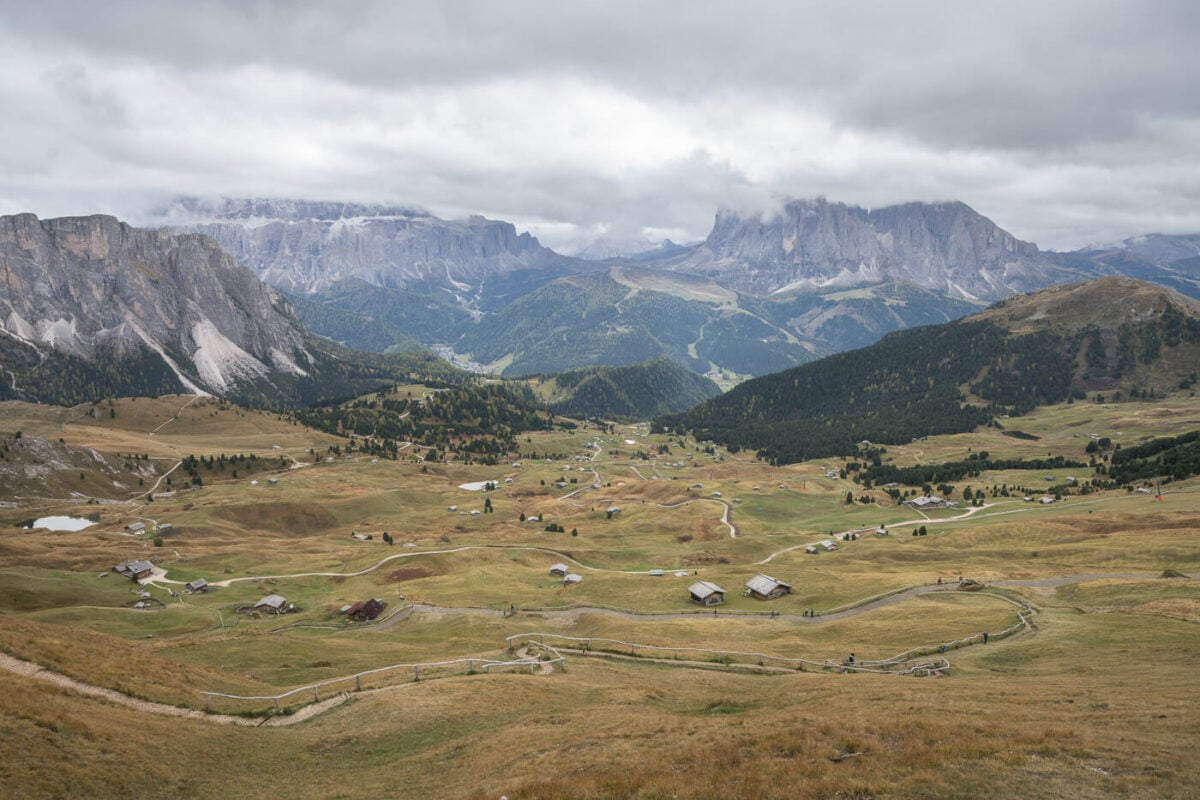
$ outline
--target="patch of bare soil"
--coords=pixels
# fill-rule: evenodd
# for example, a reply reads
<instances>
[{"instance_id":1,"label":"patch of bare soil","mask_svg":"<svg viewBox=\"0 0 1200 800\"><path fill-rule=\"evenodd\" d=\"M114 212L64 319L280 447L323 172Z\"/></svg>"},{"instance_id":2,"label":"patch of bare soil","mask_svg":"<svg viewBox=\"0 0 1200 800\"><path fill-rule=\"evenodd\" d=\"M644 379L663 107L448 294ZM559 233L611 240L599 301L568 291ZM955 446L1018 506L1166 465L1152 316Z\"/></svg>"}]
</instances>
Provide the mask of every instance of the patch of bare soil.
<instances>
[{"instance_id":1,"label":"patch of bare soil","mask_svg":"<svg viewBox=\"0 0 1200 800\"><path fill-rule=\"evenodd\" d=\"M387 573L386 578L389 582L400 582L432 576L438 574L433 570L425 566L417 566L397 569L391 572Z\"/></svg>"},{"instance_id":2,"label":"patch of bare soil","mask_svg":"<svg viewBox=\"0 0 1200 800\"><path fill-rule=\"evenodd\" d=\"M215 518L234 523L244 528L275 531L288 535L295 535L299 536L322 532L338 527L338 520L322 505L279 502L281 503L257 503L252 505L222 508L213 514Z\"/></svg>"}]
</instances>

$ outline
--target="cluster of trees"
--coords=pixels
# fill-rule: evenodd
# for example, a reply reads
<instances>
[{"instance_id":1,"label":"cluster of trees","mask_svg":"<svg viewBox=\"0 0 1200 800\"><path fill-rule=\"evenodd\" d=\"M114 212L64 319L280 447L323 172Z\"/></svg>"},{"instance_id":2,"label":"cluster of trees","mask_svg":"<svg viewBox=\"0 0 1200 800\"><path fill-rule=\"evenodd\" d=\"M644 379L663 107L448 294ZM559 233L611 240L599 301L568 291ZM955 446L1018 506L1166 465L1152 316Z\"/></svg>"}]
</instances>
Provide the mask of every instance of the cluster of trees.
<instances>
[{"instance_id":1,"label":"cluster of trees","mask_svg":"<svg viewBox=\"0 0 1200 800\"><path fill-rule=\"evenodd\" d=\"M922 464L906 467L898 467L892 464L872 464L861 471L860 477L865 487L895 483L908 486L921 486L960 481L967 478L978 477L983 471L1002 470L1024 470L1043 471L1064 468L1086 468L1088 464L1058 456L1041 459L991 459L986 451L981 451L978 458L935 464Z\"/></svg>"},{"instance_id":2,"label":"cluster of trees","mask_svg":"<svg viewBox=\"0 0 1200 800\"><path fill-rule=\"evenodd\" d=\"M1158 438L1144 444L1122 448L1113 453L1108 471L1110 477L1116 484L1126 484L1140 480L1148 480L1160 477L1165 480L1180 480L1200 473L1200 431L1193 431L1180 436Z\"/></svg>"},{"instance_id":3,"label":"cluster of trees","mask_svg":"<svg viewBox=\"0 0 1200 800\"><path fill-rule=\"evenodd\" d=\"M259 458L254 453L229 455L221 454L217 456L201 456L189 455L183 458L179 468L189 479L192 486L203 486L202 472L211 477L215 472L223 475L228 468L231 479L267 470L284 469L289 465L286 458ZM166 480L171 484L171 477Z\"/></svg>"},{"instance_id":4,"label":"cluster of trees","mask_svg":"<svg viewBox=\"0 0 1200 800\"><path fill-rule=\"evenodd\" d=\"M570 396L549 406L555 413L576 418L645 419L660 414L682 411L719 394L719 388L711 381L665 358L622 367L595 367L562 373L554 377L560 388L570 390Z\"/></svg>"},{"instance_id":5,"label":"cluster of trees","mask_svg":"<svg viewBox=\"0 0 1200 800\"><path fill-rule=\"evenodd\" d=\"M159 355L142 346L124 353L100 349L92 361L51 350L39 355L35 349L11 337L0 337L0 399L17 399L71 406L117 396L157 396L182 391L182 384Z\"/></svg>"},{"instance_id":6,"label":"cluster of trees","mask_svg":"<svg viewBox=\"0 0 1200 800\"><path fill-rule=\"evenodd\" d=\"M287 295L296 315L308 330L356 349L377 352L398 352L424 349L422 342L452 341L457 338L455 327L472 319L466 309L437 295L420 294L399 289L374 285L358 279L349 279L313 295Z\"/></svg>"},{"instance_id":7,"label":"cluster of trees","mask_svg":"<svg viewBox=\"0 0 1200 800\"><path fill-rule=\"evenodd\" d=\"M1004 330L992 324L962 322L889 334L872 347L836 355L746 383L683 414L657 418L653 429L687 431L700 440L710 440L741 449L755 449L760 457L777 464L852 453L862 440L887 444L904 443L923 436L967 431L990 421L997 410L968 404L958 387L973 381L984 367L1005 359L1007 335Z\"/></svg>"},{"instance_id":8,"label":"cluster of trees","mask_svg":"<svg viewBox=\"0 0 1200 800\"><path fill-rule=\"evenodd\" d=\"M870 347L843 353L747 382L686 412L658 417L655 431L679 430L735 448L756 450L760 457L777 464L854 453L858 441L900 444L929 435L964 432L1004 415L1018 416L1040 405L1084 399L1092 380L1112 384L1113 380L1130 377L1135 366L1152 364L1182 343L1200 343L1200 320L1169 304L1158 316L1105 331L1090 327L1073 333L1042 331L1018 334L987 320L967 320L891 333ZM1126 390L1135 398L1151 394L1142 386ZM978 399L972 402L960 387Z\"/></svg>"},{"instance_id":9,"label":"cluster of trees","mask_svg":"<svg viewBox=\"0 0 1200 800\"><path fill-rule=\"evenodd\" d=\"M343 404L315 406L295 412L292 417L298 422L330 433L354 436L362 451L387 458L396 458L400 452L399 442L410 441L428 448L439 457L448 452L485 463L496 463L499 458L518 449L516 434L553 428L553 417L538 402L529 387L483 383L445 388L421 399L384 395L372 400L358 400Z\"/></svg>"}]
</instances>

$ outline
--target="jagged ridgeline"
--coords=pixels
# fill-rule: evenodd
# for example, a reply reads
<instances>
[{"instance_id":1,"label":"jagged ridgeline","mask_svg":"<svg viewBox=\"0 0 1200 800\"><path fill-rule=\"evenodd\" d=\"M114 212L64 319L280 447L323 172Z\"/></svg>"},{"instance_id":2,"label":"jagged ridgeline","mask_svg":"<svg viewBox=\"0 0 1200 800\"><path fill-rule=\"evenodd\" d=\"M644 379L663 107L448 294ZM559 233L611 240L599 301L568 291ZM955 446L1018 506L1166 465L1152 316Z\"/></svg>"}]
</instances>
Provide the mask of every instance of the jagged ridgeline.
<instances>
[{"instance_id":1,"label":"jagged ridgeline","mask_svg":"<svg viewBox=\"0 0 1200 800\"><path fill-rule=\"evenodd\" d=\"M656 419L656 428L680 430L736 448L752 449L771 462L788 463L819 457L851 454L862 439L884 444L905 443L922 436L969 431L1003 414L1020 415L1038 406L1087 397L1092 392L1110 392L1110 397L1151 398L1181 388L1200 362L1200 305L1169 290L1124 278L1106 278L1091 282L1057 287L1010 299L970 319L890 334L874 345L747 382L687 412Z\"/></svg>"},{"instance_id":2,"label":"jagged ridgeline","mask_svg":"<svg viewBox=\"0 0 1200 800\"><path fill-rule=\"evenodd\" d=\"M719 387L709 379L690 371L665 357L644 363L625 367L595 367L536 378L539 384L551 383L556 394L567 393L562 399L553 400L548 404L554 413L575 418L597 418L627 420L643 420L658 415L682 411L721 393Z\"/></svg>"},{"instance_id":3,"label":"jagged ridgeline","mask_svg":"<svg viewBox=\"0 0 1200 800\"><path fill-rule=\"evenodd\" d=\"M337 396L353 396L401 379L436 377L450 382L452 370L430 358L355 354L306 333L283 298L205 236L135 228L106 215L40 220L31 213L0 218L0 398L72 404L116 396L154 396L178 392L208 393L250 405L289 407Z\"/></svg>"}]
</instances>

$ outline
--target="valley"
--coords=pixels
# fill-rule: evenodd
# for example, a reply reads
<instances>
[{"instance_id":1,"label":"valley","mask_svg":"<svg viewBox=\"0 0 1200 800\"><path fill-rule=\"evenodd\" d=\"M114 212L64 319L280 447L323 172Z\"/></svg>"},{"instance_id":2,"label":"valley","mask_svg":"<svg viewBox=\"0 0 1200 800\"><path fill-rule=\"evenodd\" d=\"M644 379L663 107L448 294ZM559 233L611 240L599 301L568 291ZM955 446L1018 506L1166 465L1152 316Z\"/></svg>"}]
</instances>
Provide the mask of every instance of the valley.
<instances>
[{"instance_id":1,"label":"valley","mask_svg":"<svg viewBox=\"0 0 1200 800\"><path fill-rule=\"evenodd\" d=\"M437 797L520 797L709 796L715 786L734 796L803 792L886 797L957 787L976 796L1058 796L1065 790L1182 798L1200 770L1187 742L1195 735L1186 665L1199 655L1193 630L1200 617L1199 478L1167 483L1161 501L1138 485L1082 493L1068 486L1090 480L1090 468L986 471L938 488L960 506L918 511L856 481L846 458L821 458L780 467L641 423L582 424L519 434L516 450L494 464L426 460L430 447L403 441L392 461L351 448L352 439L307 427L285 414L244 409L217 398L120 398L91 409L5 403L5 459L22 459L14 444L42 439L116 459L142 453L154 480L120 489L88 475L86 498L39 481L7 484L0 548L0 648L8 657L128 698L190 710L187 718L96 697L27 674L9 673L0 692L7 743L27 756L0 769L34 798L70 791L96 796L256 792L265 769L275 790L306 797L345 797L339 773L351 770L362 792ZM1039 408L999 429L988 427L887 447L883 459L898 467L953 463L985 450L995 459L1084 458L1094 435L1126 447L1200 428L1200 406L1187 390L1149 401L1081 402ZM95 524L76 532L10 527L35 515L96 515ZM776 601L743 596L743 583L763 572L793 587ZM374 597L386 604L374 622L349 622L339 609ZM697 580L726 589L724 603L704 608L688 599ZM154 569L139 587L111 567L144 558ZM285 697L271 726L219 725L204 719L271 720L272 697L318 685ZM239 612L272 595L285 597L292 613ZM109 757L135 766L144 783L112 776ZM552 646L534 661L508 638ZM199 485L183 480L181 461L198 456ZM559 561L583 579L571 586L549 571ZM317 761L282 769L296 750L321 754ZM202 578L208 591L188 594L182 584ZM987 588L960 592L960 576ZM1036 502L1053 485L1061 500ZM399 393L432 396L415 384ZM977 489L981 504L960 501Z\"/></svg>"}]
</instances>

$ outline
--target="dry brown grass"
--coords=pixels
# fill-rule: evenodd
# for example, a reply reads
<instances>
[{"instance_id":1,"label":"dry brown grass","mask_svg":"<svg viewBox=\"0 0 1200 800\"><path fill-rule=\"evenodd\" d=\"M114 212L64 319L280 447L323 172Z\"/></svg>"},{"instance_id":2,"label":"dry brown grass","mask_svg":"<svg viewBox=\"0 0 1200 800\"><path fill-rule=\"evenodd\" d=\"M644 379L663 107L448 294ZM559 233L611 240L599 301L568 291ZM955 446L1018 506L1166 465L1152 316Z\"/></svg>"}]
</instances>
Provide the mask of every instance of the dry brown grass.
<instances>
[{"instance_id":1,"label":"dry brown grass","mask_svg":"<svg viewBox=\"0 0 1200 800\"><path fill-rule=\"evenodd\" d=\"M282 472L277 487L215 481L147 508L102 507L102 525L79 533L0 532L0 650L50 665L73 677L171 703L197 704L200 688L260 695L385 664L499 653L506 635L534 630L666 645L696 645L804 657L881 656L1010 624L1015 609L993 597L951 596L910 600L847 619L804 624L784 619L629 619L594 613L544 619L442 610L359 631L301 628L272 632L281 622L335 625L340 605L373 596L463 606L554 605L569 600L662 609L684 606L688 580L586 570L584 583L567 591L545 573L555 556L518 547L553 547L593 566L622 570L687 564L734 591L759 568L795 584L796 593L769 605L731 596L729 610L825 608L892 588L962 573L990 580L1094 572L1199 573L1197 479L1159 504L1121 492L1034 510L1016 501L967 521L930 523L931 536L864 539L818 557L793 550L761 568L751 564L771 551L819 538L832 525L878 524L882 508L843 508L844 481L829 481L816 463L780 469L729 458L661 472L679 479L640 480L628 466L628 437L650 452L654 442L624 427L597 462L605 486L569 502L539 481L592 475L532 461L520 469L353 461ZM357 696L349 703L292 728L244 730L136 713L17 676L0 679L0 787L18 786L21 797L209 796L562 798L851 797L1190 797L1200 778L1194 696L1199 589L1195 580L1144 578L1016 590L1040 608L1031 634L951 652L954 670L942 680L829 674L746 675L639 662L570 657L566 674L454 676ZM125 451L246 452L278 442L300 457L315 435L262 414L200 404L173 418L187 398L117 403L117 418L81 427L43 408L18 408L26 434L40 426ZM988 431L894 449L902 459L962 457L968 447L1014 454L1081 451L1091 427L1122 430L1131 440L1193 424L1198 407L1175 398L1161 407L1078 404L1022 419L1019 426L1044 437L1033 444ZM95 574L126 558L157 555L178 579L359 571L386 556L484 543L502 547L399 559L363 576L275 578L237 583L160 612L130 611L128 582ZM271 591L299 601L302 611L286 620L231 618L229 609ZM711 500L665 510L656 505L684 498L694 481L732 501L742 538L730 539ZM161 549L118 532L132 512L172 521L178 530ZM459 483L507 476L515 481L490 495L497 514L459 517L445 507L480 508L485 495L459 490ZM554 433L531 443L539 451L578 452L587 436ZM554 534L516 520L519 512L543 514L581 535ZM350 540L350 530L394 534L398 546ZM602 518L611 503L625 509L616 520ZM145 429L169 421L153 438Z\"/></svg>"}]
</instances>

